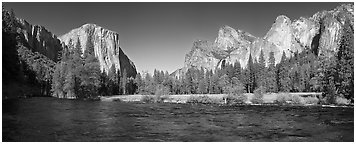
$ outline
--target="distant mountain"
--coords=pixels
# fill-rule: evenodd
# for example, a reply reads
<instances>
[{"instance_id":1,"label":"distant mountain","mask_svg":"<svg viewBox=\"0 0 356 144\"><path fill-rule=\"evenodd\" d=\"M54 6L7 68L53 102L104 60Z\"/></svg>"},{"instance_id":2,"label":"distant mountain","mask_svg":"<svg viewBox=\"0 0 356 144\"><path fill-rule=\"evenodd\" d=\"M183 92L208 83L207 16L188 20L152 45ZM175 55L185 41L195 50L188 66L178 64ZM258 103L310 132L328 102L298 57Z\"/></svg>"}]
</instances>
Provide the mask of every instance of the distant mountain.
<instances>
[{"instance_id":1,"label":"distant mountain","mask_svg":"<svg viewBox=\"0 0 356 144\"><path fill-rule=\"evenodd\" d=\"M125 69L129 77L135 77L137 73L136 68L134 64L123 51L120 47L119 34L116 32L106 29L94 24L86 24L78 28L74 29L58 38L67 45L71 39L73 44L77 43L78 39L79 39L83 49L82 48L83 53L86 47L87 41L91 41L94 45L94 52L99 61L102 71L109 72L110 68L114 65L116 69L123 73L124 68Z\"/></svg>"},{"instance_id":2,"label":"distant mountain","mask_svg":"<svg viewBox=\"0 0 356 144\"><path fill-rule=\"evenodd\" d=\"M195 41L191 50L185 57L184 67L173 72L172 75L179 77L183 75L188 69L193 67L198 69L202 68L208 70L214 70L219 67L224 63L228 63L232 64L238 61L242 67L246 67L248 59L250 54L255 61L259 58L261 51L264 53L265 60L268 62L270 52L274 52L276 64L280 62L283 52L285 52L288 58L293 53L305 50L311 50L317 55L329 55L336 52L343 31L343 27L351 27L353 30L354 8L353 4L344 4L329 11L321 11L308 18L302 18L292 21L286 16L282 15L277 17L271 28L263 38L256 37L248 33L241 30L236 30L228 26L224 26L219 29L217 38L212 42L201 40Z\"/></svg>"}]
</instances>

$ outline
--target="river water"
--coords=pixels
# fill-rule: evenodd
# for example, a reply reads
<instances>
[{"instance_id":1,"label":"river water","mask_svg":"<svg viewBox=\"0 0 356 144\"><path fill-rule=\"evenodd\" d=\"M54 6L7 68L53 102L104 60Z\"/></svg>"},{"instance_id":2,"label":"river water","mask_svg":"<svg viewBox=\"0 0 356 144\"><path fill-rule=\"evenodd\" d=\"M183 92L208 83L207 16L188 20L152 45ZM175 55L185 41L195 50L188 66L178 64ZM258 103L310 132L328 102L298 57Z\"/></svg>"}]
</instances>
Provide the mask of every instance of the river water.
<instances>
[{"instance_id":1,"label":"river water","mask_svg":"<svg viewBox=\"0 0 356 144\"><path fill-rule=\"evenodd\" d=\"M2 124L2 141L64 141L68 142L79 141L354 141L354 108L349 108L297 107L279 106L226 106L191 104L170 104L166 103L152 104L114 102L92 101L65 100L53 98L36 98L3 101Z\"/></svg>"}]
</instances>

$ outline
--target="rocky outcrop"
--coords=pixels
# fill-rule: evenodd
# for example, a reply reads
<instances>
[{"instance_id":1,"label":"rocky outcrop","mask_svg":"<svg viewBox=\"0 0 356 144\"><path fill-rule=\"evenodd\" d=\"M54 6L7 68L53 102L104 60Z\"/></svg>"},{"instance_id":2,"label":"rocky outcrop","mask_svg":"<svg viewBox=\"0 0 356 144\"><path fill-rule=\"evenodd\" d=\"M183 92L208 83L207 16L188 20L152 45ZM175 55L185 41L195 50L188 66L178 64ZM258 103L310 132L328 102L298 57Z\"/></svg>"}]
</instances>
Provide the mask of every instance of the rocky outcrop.
<instances>
[{"instance_id":1,"label":"rocky outcrop","mask_svg":"<svg viewBox=\"0 0 356 144\"><path fill-rule=\"evenodd\" d=\"M71 40L74 45L79 40L81 44L83 53L85 51L87 42L90 41L94 44L94 54L98 59L100 64L101 70L108 73L112 66L113 66L122 73L126 70L128 77L134 77L136 74L136 68L134 64L124 53L120 47L119 36L118 32L111 31L94 24L86 24L76 29L74 29L58 38L67 45Z\"/></svg>"},{"instance_id":2,"label":"rocky outcrop","mask_svg":"<svg viewBox=\"0 0 356 144\"><path fill-rule=\"evenodd\" d=\"M248 33L240 30L236 30L228 26L224 26L219 29L218 36L215 40L215 42L211 42L204 40L197 40L193 43L192 50L185 56L185 60L184 67L180 69L173 73L174 76L179 77L183 75L189 68L202 68L206 70L214 70L219 67L221 67L221 63L233 63L236 61L246 64L250 52L249 48L253 41L257 38Z\"/></svg>"},{"instance_id":3,"label":"rocky outcrop","mask_svg":"<svg viewBox=\"0 0 356 144\"><path fill-rule=\"evenodd\" d=\"M59 59L57 59L58 55L58 52L62 50L62 46L59 39L58 39L56 35L53 34L44 27L39 25L33 25L29 24L26 20L17 18L17 31L23 39L26 42L23 42L25 46L26 46L35 52L38 52L44 55L55 62Z\"/></svg>"},{"instance_id":4,"label":"rocky outcrop","mask_svg":"<svg viewBox=\"0 0 356 144\"><path fill-rule=\"evenodd\" d=\"M292 53L299 52L307 49L312 51L317 55L331 55L337 51L339 42L343 32L343 27L349 26L353 30L353 4L344 4L332 10L319 12L308 18L304 18L302 17L292 22L287 16L282 15L277 17L271 28L263 38L255 37L248 33L240 30L236 30L228 26L225 26L219 29L218 36L213 43L206 41L198 41L194 42L193 47L185 59L185 67L173 73L175 75L182 75L188 68L195 67L200 69L201 67L207 70L213 70L221 66L222 62L232 64L239 60L242 67L246 67L250 53L254 60L259 58L261 51L264 53L265 60L268 61L270 52L274 53L276 64L280 62L283 52L285 52L287 57L291 56Z\"/></svg>"}]
</instances>

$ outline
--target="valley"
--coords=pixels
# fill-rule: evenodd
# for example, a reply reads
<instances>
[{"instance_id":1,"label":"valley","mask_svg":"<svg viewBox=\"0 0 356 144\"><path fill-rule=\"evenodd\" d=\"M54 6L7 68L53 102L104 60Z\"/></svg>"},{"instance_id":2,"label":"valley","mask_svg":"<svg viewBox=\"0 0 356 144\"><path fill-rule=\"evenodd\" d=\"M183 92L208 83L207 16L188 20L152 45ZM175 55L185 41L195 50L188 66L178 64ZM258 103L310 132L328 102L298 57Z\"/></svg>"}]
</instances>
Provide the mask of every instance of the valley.
<instances>
[{"instance_id":1,"label":"valley","mask_svg":"<svg viewBox=\"0 0 356 144\"><path fill-rule=\"evenodd\" d=\"M64 33L58 36L43 26L31 23L17 15L13 9L7 10L3 5L2 16L2 102L3 142L51 142L109 141L132 142L150 141L211 142L256 142L350 142L354 140L354 3L343 3L331 9L322 10L310 15L292 19L280 11L266 33L262 36L256 36L235 26L229 26L224 23L234 18L225 16L226 5L216 13L225 20L213 22L217 35L212 39L195 39L186 55L181 55L183 66L173 71L150 67L152 72L147 70L139 71L138 61L140 66L166 64L175 65L172 54L164 53L170 50L174 53L183 52L184 48L177 48L165 38L182 39L187 32L180 27L170 27L168 20L177 19L177 26L183 26L193 32L193 37L211 37L204 33L215 17L207 15L198 18L196 14L202 11L196 11L186 14L184 10L204 10L211 3L202 3L197 7L198 3L156 3L160 11L156 11L151 4L143 3L87 3L83 3L82 9L77 6L75 11L94 7L99 9L80 14L67 15L47 11L53 15L60 15L64 18L70 17L71 21L60 22L55 30L64 32L62 25L76 22L74 27L66 28ZM148 57L147 49L156 51L151 54L161 63L152 65L152 56ZM159 24L159 28L147 36L145 31ZM93 21L99 19L98 24L91 22L89 16L94 16ZM33 14L33 21L44 18ZM70 7L78 4L61 3ZM178 21L182 16L187 23ZM230 4L239 7L239 2ZM131 45L126 42L133 42L139 45ZM126 9L123 13L117 12L121 9ZM141 22L148 17L149 22ZM198 24L198 26L185 26L191 24ZM167 30L173 35L165 35ZM280 6L288 3L275 3ZM121 8L108 8L114 5ZM143 4L151 7L141 8ZM18 12L25 15L21 8ZM207 22L199 20L208 18ZM262 11L261 14L273 11ZM129 13L133 9L139 11ZM110 10L110 13L100 13Z\"/></svg>"}]
</instances>

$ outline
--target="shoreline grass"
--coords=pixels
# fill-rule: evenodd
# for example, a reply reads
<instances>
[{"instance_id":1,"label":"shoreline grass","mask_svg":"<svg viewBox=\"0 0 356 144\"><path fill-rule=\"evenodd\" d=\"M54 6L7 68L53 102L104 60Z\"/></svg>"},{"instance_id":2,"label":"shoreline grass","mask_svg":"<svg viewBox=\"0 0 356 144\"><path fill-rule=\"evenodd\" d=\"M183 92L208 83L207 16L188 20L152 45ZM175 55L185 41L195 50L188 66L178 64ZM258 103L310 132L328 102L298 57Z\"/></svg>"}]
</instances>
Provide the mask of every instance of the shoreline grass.
<instances>
[{"instance_id":1,"label":"shoreline grass","mask_svg":"<svg viewBox=\"0 0 356 144\"><path fill-rule=\"evenodd\" d=\"M234 105L280 105L303 106L320 106L325 104L321 103L319 98L316 96L320 93L304 93L300 96L299 93L267 93L259 96L261 100L257 103L253 102L255 97L254 93L244 93L245 98L244 99L245 102L243 103L240 102L241 100L230 100L231 98L226 94L193 94L171 95L164 95L160 96L152 95L126 95L106 96L102 96L101 99L103 101L114 101L118 99L123 102L132 102L153 103L194 103L211 104ZM343 103L332 105L329 106L353 106L353 104L345 102L344 100L338 100Z\"/></svg>"}]
</instances>

